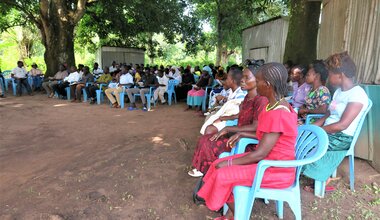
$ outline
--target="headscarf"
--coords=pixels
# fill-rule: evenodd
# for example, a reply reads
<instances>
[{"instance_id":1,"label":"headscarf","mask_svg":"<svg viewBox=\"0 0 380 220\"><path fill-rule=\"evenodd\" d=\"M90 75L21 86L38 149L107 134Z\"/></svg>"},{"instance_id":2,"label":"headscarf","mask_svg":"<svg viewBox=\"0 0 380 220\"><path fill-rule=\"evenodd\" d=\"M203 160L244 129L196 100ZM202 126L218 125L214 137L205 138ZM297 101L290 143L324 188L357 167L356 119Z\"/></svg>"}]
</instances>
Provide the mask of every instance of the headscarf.
<instances>
[{"instance_id":1,"label":"headscarf","mask_svg":"<svg viewBox=\"0 0 380 220\"><path fill-rule=\"evenodd\" d=\"M207 71L211 77L212 75L212 71L210 67L209 66L205 66L205 68L204 66L202 70L205 71Z\"/></svg>"}]
</instances>

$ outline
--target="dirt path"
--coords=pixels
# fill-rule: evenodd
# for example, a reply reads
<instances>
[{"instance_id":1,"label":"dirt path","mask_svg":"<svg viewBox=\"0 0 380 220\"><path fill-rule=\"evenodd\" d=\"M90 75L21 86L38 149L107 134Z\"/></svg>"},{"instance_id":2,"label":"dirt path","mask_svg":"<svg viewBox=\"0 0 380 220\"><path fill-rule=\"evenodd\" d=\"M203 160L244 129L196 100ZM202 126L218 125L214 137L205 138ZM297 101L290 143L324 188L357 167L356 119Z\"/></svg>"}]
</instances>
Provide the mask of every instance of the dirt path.
<instances>
[{"instance_id":1,"label":"dirt path","mask_svg":"<svg viewBox=\"0 0 380 220\"><path fill-rule=\"evenodd\" d=\"M0 100L0 121L1 125L0 154L0 219L189 219L205 219L218 216L204 207L198 207L193 204L191 195L196 179L189 177L186 173L189 167L192 155L203 119L192 112L184 112L184 103L171 106L158 106L152 112L132 111L111 108L106 104L91 106L87 103L73 104L64 100L49 99L42 95L37 95L32 97L8 98ZM324 199L318 199L306 192L302 192L303 206L302 214L305 219L358 218L376 219L380 217L380 192L373 183L380 183L380 177L366 162L358 160L356 164L356 193L351 193L347 186L347 162L342 167L342 179L333 183L340 189ZM276 219L273 201L268 207L259 201L255 203L254 214L255 218ZM289 208L285 207L285 220L294 218Z\"/></svg>"}]
</instances>

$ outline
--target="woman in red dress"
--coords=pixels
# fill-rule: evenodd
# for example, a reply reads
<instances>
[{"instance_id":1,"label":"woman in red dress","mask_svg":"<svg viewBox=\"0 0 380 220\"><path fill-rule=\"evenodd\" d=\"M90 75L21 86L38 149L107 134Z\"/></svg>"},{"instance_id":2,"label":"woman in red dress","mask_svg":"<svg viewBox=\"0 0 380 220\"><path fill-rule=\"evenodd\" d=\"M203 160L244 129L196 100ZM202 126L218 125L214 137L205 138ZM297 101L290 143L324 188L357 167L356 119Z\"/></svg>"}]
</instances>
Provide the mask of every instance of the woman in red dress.
<instances>
[{"instance_id":1,"label":"woman in red dress","mask_svg":"<svg viewBox=\"0 0 380 220\"><path fill-rule=\"evenodd\" d=\"M189 175L195 177L203 176L207 171L209 167L218 157L223 152L228 152L232 150L227 144L229 139L228 135L243 131L248 131L252 132L256 131L258 117L268 102L267 98L262 96L257 95L256 86L256 79L253 72L258 72L252 66L243 70L243 77L241 81L241 89L247 91L245 98L241 104L239 114L235 116L226 116L221 118L221 120L229 120L238 118L238 126L228 126L224 128L219 132L215 134L208 134L204 135L198 140L197 147L195 150L192 161L192 165L194 169L188 172Z\"/></svg>"},{"instance_id":2,"label":"woman in red dress","mask_svg":"<svg viewBox=\"0 0 380 220\"><path fill-rule=\"evenodd\" d=\"M258 162L265 159L272 160L295 160L295 147L297 132L297 115L284 98L286 91L286 84L288 75L285 67L279 63L268 63L260 68L256 77L258 94L267 97L269 102L265 109L259 116L257 129L256 133L247 133L243 135L259 139L259 144L254 151L242 154L232 156L216 160L211 166L203 180L204 184L198 193L198 196L204 199L208 208L212 210L219 210L226 201L230 208L226 215L217 219L233 219L233 201L232 190L235 185L251 186L255 175ZM277 168L273 167L267 169L264 175L261 186L271 188L284 188L288 187L294 182L295 172L295 168ZM232 142L234 144L239 138Z\"/></svg>"}]
</instances>

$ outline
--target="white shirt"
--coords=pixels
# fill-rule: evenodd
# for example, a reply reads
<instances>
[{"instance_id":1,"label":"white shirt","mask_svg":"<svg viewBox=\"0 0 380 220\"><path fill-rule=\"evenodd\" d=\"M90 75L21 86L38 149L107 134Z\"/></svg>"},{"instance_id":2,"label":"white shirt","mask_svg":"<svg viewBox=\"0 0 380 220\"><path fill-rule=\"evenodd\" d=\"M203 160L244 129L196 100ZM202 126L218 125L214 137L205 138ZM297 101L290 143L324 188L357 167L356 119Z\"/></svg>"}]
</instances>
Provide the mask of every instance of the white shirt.
<instances>
[{"instance_id":1,"label":"white shirt","mask_svg":"<svg viewBox=\"0 0 380 220\"><path fill-rule=\"evenodd\" d=\"M362 103L363 105L362 109L356 117L351 123L348 128L342 131L344 133L348 135L353 136L355 131L357 128L360 119L368 106L368 97L364 90L360 86L356 86L346 91L342 91L340 88L335 91L332 101L329 107L330 112L330 116L325 121L324 125L332 124L338 122L341 118L348 104L352 102Z\"/></svg>"},{"instance_id":2,"label":"white shirt","mask_svg":"<svg viewBox=\"0 0 380 220\"><path fill-rule=\"evenodd\" d=\"M161 77L157 76L158 82L158 84L164 84L166 87L168 84L169 79L164 75L165 76Z\"/></svg>"},{"instance_id":3,"label":"white shirt","mask_svg":"<svg viewBox=\"0 0 380 220\"><path fill-rule=\"evenodd\" d=\"M98 69L94 69L93 72L94 77L97 79L103 74L103 70L102 69L98 67Z\"/></svg>"},{"instance_id":4,"label":"white shirt","mask_svg":"<svg viewBox=\"0 0 380 220\"><path fill-rule=\"evenodd\" d=\"M246 94L241 88L242 87L238 87L233 93L232 90L233 89L228 89L230 90L229 94L227 98L227 102L228 101L235 99L242 99L242 100L244 99Z\"/></svg>"},{"instance_id":5,"label":"white shirt","mask_svg":"<svg viewBox=\"0 0 380 220\"><path fill-rule=\"evenodd\" d=\"M27 72L24 68L17 67L13 69L12 72L16 78L26 78Z\"/></svg>"},{"instance_id":6,"label":"white shirt","mask_svg":"<svg viewBox=\"0 0 380 220\"><path fill-rule=\"evenodd\" d=\"M115 65L115 67L111 66L109 68L109 72L111 73L116 71L117 69Z\"/></svg>"},{"instance_id":7,"label":"white shirt","mask_svg":"<svg viewBox=\"0 0 380 220\"><path fill-rule=\"evenodd\" d=\"M70 75L66 77L65 76L64 81L70 82L68 83L78 82L80 80L81 76L77 71L75 72L73 72L69 74Z\"/></svg>"},{"instance_id":8,"label":"white shirt","mask_svg":"<svg viewBox=\"0 0 380 220\"><path fill-rule=\"evenodd\" d=\"M134 83L133 78L133 76L129 73L127 73L120 76L120 82L118 83L123 84L132 84Z\"/></svg>"}]
</instances>

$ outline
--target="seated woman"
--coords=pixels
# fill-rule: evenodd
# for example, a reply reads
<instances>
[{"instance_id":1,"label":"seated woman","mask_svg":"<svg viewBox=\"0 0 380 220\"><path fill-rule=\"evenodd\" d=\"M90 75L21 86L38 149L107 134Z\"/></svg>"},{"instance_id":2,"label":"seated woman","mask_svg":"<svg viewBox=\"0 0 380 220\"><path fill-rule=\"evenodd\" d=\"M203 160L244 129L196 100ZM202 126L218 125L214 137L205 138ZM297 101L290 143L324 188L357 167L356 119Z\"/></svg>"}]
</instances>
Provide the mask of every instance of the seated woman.
<instances>
[{"instance_id":1,"label":"seated woman","mask_svg":"<svg viewBox=\"0 0 380 220\"><path fill-rule=\"evenodd\" d=\"M210 73L211 69L207 66L206 65L203 69L202 74L200 78L196 84L187 94L187 103L188 107L186 110L192 109L193 106L198 107L197 110L200 110L200 108L202 104L202 99L205 95L205 89L203 89L207 86L211 86L213 82L213 79Z\"/></svg>"},{"instance_id":2,"label":"seated woman","mask_svg":"<svg viewBox=\"0 0 380 220\"><path fill-rule=\"evenodd\" d=\"M326 82L328 75L328 71L325 66L323 62L317 60L312 63L306 75L306 83L312 86L312 88L306 96L304 105L299 108L298 114L300 117L299 123L303 123L305 119L307 114L324 114L326 113L331 100L331 96L328 88L324 86Z\"/></svg>"},{"instance_id":3,"label":"seated woman","mask_svg":"<svg viewBox=\"0 0 380 220\"><path fill-rule=\"evenodd\" d=\"M329 57L326 62L329 72L329 84L338 88L335 92L327 114L322 118L313 124L320 126L328 133L329 141L329 147L327 153L319 160L311 164L304 166L303 174L315 180L322 181L327 181L326 185L330 182L329 178L343 160L352 141L355 130L357 129L358 123L368 105L368 97L364 90L358 85L353 82L356 75L356 66L346 51L343 53L335 54ZM307 187L304 189L308 191L313 191L312 187ZM334 189L330 187L332 191Z\"/></svg>"},{"instance_id":4,"label":"seated woman","mask_svg":"<svg viewBox=\"0 0 380 220\"><path fill-rule=\"evenodd\" d=\"M242 154L235 155L216 160L211 166L205 177L203 178L204 184L197 195L205 200L207 207L212 210L219 210L226 201L230 208L226 215L217 219L233 219L233 197L232 190L235 185L251 186L254 179L258 162L262 160L295 160L295 147L297 132L297 115L284 98L287 92L287 86L286 86L288 74L286 69L281 63L268 63L260 67L256 76L258 94L266 97L269 101L269 103L264 111L259 115L257 132L246 134L253 138L258 138L260 142L254 151ZM281 168L271 167L266 170L261 185L262 187L279 188L285 188L290 186L294 182L295 172L295 168Z\"/></svg>"},{"instance_id":5,"label":"seated woman","mask_svg":"<svg viewBox=\"0 0 380 220\"><path fill-rule=\"evenodd\" d=\"M256 88L256 79L254 75L256 69L250 67L243 71L243 77L241 81L241 88L248 92L240 106L240 111L238 115L234 116L226 116L219 119L222 120L229 120L238 118L238 126L228 126L223 128L219 133L207 134L203 135L198 141L192 161L192 166L194 169L188 172L189 175L195 177L204 176L202 175L208 171L209 167L218 157L223 152L232 150L227 144L229 139L228 135L241 131L250 131L252 132L256 131L258 117L268 102L267 98L257 95Z\"/></svg>"},{"instance_id":6,"label":"seated woman","mask_svg":"<svg viewBox=\"0 0 380 220\"><path fill-rule=\"evenodd\" d=\"M298 108L305 104L305 98L306 96L309 92L312 86L305 82L305 76L307 72L308 72L306 68L300 65L295 65L291 70L291 78L293 85L293 94L291 99L292 101L292 105L294 108Z\"/></svg>"},{"instance_id":7,"label":"seated woman","mask_svg":"<svg viewBox=\"0 0 380 220\"><path fill-rule=\"evenodd\" d=\"M231 68L228 73L227 78L224 83L230 88L230 92L226 100L222 107L216 112L211 115L207 116L205 122L202 126L200 132L203 136L203 134L209 134L218 132L226 126L226 122L218 120L221 117L226 116L237 115L239 112L239 107L241 103L244 99L246 95L244 91L241 89L240 85L243 75L243 71L239 68Z\"/></svg>"}]
</instances>

